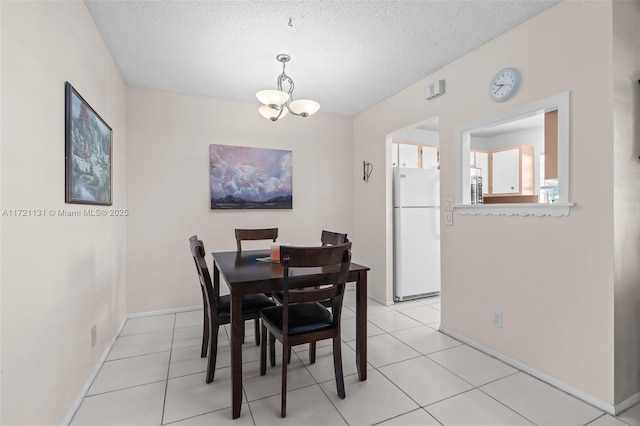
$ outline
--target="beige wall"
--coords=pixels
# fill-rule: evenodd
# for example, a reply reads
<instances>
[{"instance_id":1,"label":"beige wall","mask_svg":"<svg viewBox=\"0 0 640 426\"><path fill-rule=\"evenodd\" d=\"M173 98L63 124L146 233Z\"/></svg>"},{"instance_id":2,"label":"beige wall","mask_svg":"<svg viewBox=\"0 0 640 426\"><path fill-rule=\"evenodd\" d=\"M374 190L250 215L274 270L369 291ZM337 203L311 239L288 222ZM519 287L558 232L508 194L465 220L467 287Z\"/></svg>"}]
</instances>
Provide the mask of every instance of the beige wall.
<instances>
[{"instance_id":1,"label":"beige wall","mask_svg":"<svg viewBox=\"0 0 640 426\"><path fill-rule=\"evenodd\" d=\"M194 232L204 239L208 251L234 249L233 227L279 226L283 242L316 243L323 228L347 231L354 242L355 260L371 266L370 293L375 299L392 302L391 173L387 134L439 115L443 199L455 196L454 131L457 126L570 89L572 96L570 199L578 204L567 218L454 216L454 226L442 228L442 326L552 377L583 394L612 405L638 393L640 341L637 226L638 133L638 2L564 2L352 119L321 113L308 120L291 116L274 125L257 115L257 105L125 86L82 2L0 2L0 82L2 127L0 133L0 208L82 208L64 203L64 81L68 79L114 129L114 207L130 209L129 218L0 218L2 370L0 378L1 424L48 424L61 422L126 314L202 304L185 240ZM208 145L212 143L294 150L294 210L217 212L209 210ZM521 92L503 105L489 101L487 85L496 70L510 65L523 73ZM424 99L424 85L445 78L446 94L430 102ZM363 159L376 166L368 183L360 179ZM503 311L503 329L490 327L491 311ZM91 349L90 330L97 324L98 345Z\"/></svg>"},{"instance_id":2,"label":"beige wall","mask_svg":"<svg viewBox=\"0 0 640 426\"><path fill-rule=\"evenodd\" d=\"M321 112L308 119L289 116L274 124L258 115L257 104L129 87L127 103L127 190L131 214L127 222L128 269L128 306L131 313L153 310L201 305L202 299L187 240L193 233L202 238L208 251L235 250L234 228L279 227L279 241L303 244L318 244L322 228L351 233L352 226L352 200L351 171L358 166L352 160L352 130L351 119ZM235 145L289 150L293 152L293 210L224 211L210 210L209 183L209 144ZM354 252L358 252L365 244L354 243Z\"/></svg>"},{"instance_id":3,"label":"beige wall","mask_svg":"<svg viewBox=\"0 0 640 426\"><path fill-rule=\"evenodd\" d=\"M126 315L126 265L125 222L122 218L58 217L1 217L2 236L1 247L2 398L0 423L7 425L57 424L61 422ZM1 209L76 209L84 206L64 204L65 158L64 122L64 84L68 79L113 129L113 207L126 208L125 165L125 86L83 2L2 2L1 7L1 111ZM91 347L91 327L96 324L98 340L96 347Z\"/></svg>"},{"instance_id":4,"label":"beige wall","mask_svg":"<svg viewBox=\"0 0 640 426\"><path fill-rule=\"evenodd\" d=\"M354 216L366 219L354 222L354 241L371 236L371 229L388 230L373 235L372 240L361 252L364 263L377 266L371 273L371 294L380 300L391 301L392 266L391 255L390 163L385 143L386 134L439 115L441 160L441 198L454 198L455 192L454 134L456 127L567 90L571 91L571 200L577 203L569 217L454 216L454 226L442 228L442 327L551 377L574 390L608 404L614 403L613 348L613 144L611 77L612 73L612 5L608 2L563 2L354 118L354 157L358 160L364 157L373 162L378 171L366 185L354 178ZM509 65L522 71L521 89L513 99L504 103L492 103L486 91L494 72ZM432 101L424 100L424 86L438 79L446 79L446 94ZM491 327L490 320L493 310L503 311L502 329Z\"/></svg>"},{"instance_id":5,"label":"beige wall","mask_svg":"<svg viewBox=\"0 0 640 426\"><path fill-rule=\"evenodd\" d=\"M639 163L640 145L640 59L640 1L626 2L613 2L613 72L614 190L615 279L615 393L616 401L622 401L640 390L640 315L640 264L638 260L640 229L640 185L640 167Z\"/></svg>"}]
</instances>

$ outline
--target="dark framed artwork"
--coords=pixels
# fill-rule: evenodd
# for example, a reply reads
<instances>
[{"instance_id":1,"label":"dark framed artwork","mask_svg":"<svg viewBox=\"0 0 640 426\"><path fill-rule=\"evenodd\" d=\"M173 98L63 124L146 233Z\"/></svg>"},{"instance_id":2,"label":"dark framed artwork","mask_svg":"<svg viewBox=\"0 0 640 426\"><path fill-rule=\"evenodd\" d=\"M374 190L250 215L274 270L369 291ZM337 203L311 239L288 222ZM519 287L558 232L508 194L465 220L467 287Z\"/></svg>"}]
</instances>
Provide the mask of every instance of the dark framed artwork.
<instances>
[{"instance_id":1,"label":"dark framed artwork","mask_svg":"<svg viewBox=\"0 0 640 426\"><path fill-rule=\"evenodd\" d=\"M210 189L211 209L292 209L292 151L282 150L211 144L210 149Z\"/></svg>"},{"instance_id":2,"label":"dark framed artwork","mask_svg":"<svg viewBox=\"0 0 640 426\"><path fill-rule=\"evenodd\" d=\"M112 205L112 130L107 124L73 87L70 83L66 81L65 88L65 177L66 181L65 202L72 203L102 205Z\"/></svg>"}]
</instances>

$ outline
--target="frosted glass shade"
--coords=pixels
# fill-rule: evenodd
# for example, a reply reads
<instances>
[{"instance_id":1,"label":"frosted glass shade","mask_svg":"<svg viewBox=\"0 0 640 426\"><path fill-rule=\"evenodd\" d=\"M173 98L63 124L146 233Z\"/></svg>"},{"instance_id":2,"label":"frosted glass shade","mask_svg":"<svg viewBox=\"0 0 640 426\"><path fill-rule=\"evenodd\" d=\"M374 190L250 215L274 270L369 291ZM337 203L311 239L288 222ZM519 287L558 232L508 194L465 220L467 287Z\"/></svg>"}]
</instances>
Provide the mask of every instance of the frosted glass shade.
<instances>
[{"instance_id":1,"label":"frosted glass shade","mask_svg":"<svg viewBox=\"0 0 640 426\"><path fill-rule=\"evenodd\" d=\"M278 119L278 115L280 112L280 110L274 109L266 105L264 105L259 108L259 112L263 117L272 121L276 121ZM286 107L282 107L282 113L279 118L281 118L287 115L288 111Z\"/></svg>"},{"instance_id":2,"label":"frosted glass shade","mask_svg":"<svg viewBox=\"0 0 640 426\"><path fill-rule=\"evenodd\" d=\"M285 92L276 90L263 90L256 93L258 100L265 105L275 105L279 107L285 103L289 100L289 94Z\"/></svg>"},{"instance_id":3,"label":"frosted glass shade","mask_svg":"<svg viewBox=\"0 0 640 426\"><path fill-rule=\"evenodd\" d=\"M312 100L306 100L296 100L292 102L288 105L292 112L299 115L308 116L312 115L318 111L320 107L319 103Z\"/></svg>"}]
</instances>

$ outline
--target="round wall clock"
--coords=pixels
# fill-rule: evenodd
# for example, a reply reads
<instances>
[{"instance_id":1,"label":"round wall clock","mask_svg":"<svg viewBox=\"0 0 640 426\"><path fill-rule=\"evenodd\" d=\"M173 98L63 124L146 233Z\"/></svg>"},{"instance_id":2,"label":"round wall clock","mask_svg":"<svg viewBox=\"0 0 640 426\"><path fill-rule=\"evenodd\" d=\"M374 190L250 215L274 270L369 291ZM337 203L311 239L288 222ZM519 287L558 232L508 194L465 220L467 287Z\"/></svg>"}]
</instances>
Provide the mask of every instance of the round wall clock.
<instances>
[{"instance_id":1,"label":"round wall clock","mask_svg":"<svg viewBox=\"0 0 640 426\"><path fill-rule=\"evenodd\" d=\"M491 99L497 102L503 102L511 98L518 90L520 83L520 72L514 68L506 68L497 72L490 83L489 92Z\"/></svg>"}]
</instances>

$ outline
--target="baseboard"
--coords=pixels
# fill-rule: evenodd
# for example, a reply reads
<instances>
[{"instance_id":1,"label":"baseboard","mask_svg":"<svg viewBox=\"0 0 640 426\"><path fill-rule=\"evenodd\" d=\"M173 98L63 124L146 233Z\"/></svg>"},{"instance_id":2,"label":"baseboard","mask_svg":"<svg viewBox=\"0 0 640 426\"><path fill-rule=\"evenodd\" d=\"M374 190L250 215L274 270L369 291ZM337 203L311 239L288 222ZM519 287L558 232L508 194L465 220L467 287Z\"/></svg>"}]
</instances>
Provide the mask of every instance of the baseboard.
<instances>
[{"instance_id":1,"label":"baseboard","mask_svg":"<svg viewBox=\"0 0 640 426\"><path fill-rule=\"evenodd\" d=\"M551 376L523 363L489 348L479 343L446 328L441 326L439 330L443 333L501 361L538 379L599 409L607 413L615 416L640 401L640 393L636 394L619 404L615 405L605 402L585 392L567 384Z\"/></svg>"},{"instance_id":2,"label":"baseboard","mask_svg":"<svg viewBox=\"0 0 640 426\"><path fill-rule=\"evenodd\" d=\"M135 313L126 315L122 321L118 329L103 352L78 395L68 410L60 425L66 426L70 424L90 388L100 371L118 337L119 337L128 319L146 317L166 314L186 312L196 310L202 309L203 305L181 308L176 308L161 310Z\"/></svg>"},{"instance_id":3,"label":"baseboard","mask_svg":"<svg viewBox=\"0 0 640 426\"><path fill-rule=\"evenodd\" d=\"M127 319L132 318L136 318L154 316L168 314L185 312L203 309L203 305L197 305L195 306L179 308L173 308L161 310L141 312L131 314L127 315Z\"/></svg>"},{"instance_id":4,"label":"baseboard","mask_svg":"<svg viewBox=\"0 0 640 426\"><path fill-rule=\"evenodd\" d=\"M620 403L615 405L614 407L615 411L615 415L618 415L622 413L633 406L639 403L640 403L640 392L637 392L631 396Z\"/></svg>"},{"instance_id":5,"label":"baseboard","mask_svg":"<svg viewBox=\"0 0 640 426\"><path fill-rule=\"evenodd\" d=\"M394 304L394 302L392 301L388 301L382 300L373 296L369 295L367 297L381 304L386 306L390 306Z\"/></svg>"},{"instance_id":6,"label":"baseboard","mask_svg":"<svg viewBox=\"0 0 640 426\"><path fill-rule=\"evenodd\" d=\"M116 340L120 334L128 318L126 315L116 332L103 352L97 363L87 379L84 385L76 398L68 410L66 415L60 425L69 425L75 415L87 393L101 369L109 354Z\"/></svg>"}]
</instances>

